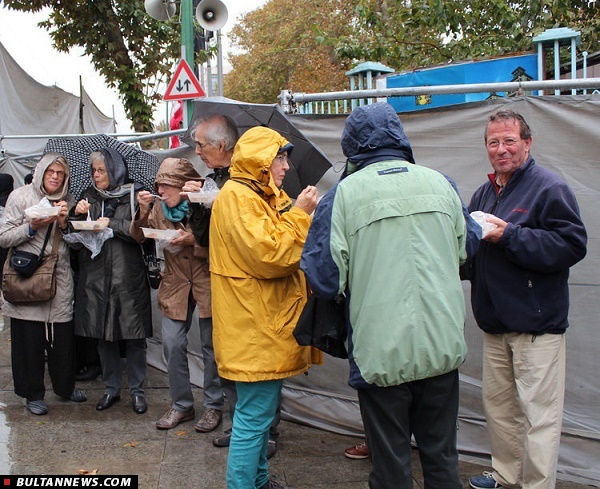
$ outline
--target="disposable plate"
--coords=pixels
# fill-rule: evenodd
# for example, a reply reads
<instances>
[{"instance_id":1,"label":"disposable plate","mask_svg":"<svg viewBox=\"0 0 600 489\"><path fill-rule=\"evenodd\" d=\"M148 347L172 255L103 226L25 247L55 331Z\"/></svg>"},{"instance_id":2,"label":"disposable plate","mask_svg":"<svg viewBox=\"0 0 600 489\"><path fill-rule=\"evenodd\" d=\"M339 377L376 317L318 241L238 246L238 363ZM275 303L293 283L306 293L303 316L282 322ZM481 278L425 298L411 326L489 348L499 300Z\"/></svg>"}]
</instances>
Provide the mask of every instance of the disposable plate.
<instances>
[{"instance_id":1,"label":"disposable plate","mask_svg":"<svg viewBox=\"0 0 600 489\"><path fill-rule=\"evenodd\" d=\"M69 221L75 230L99 231L106 228L108 225L108 221Z\"/></svg>"}]
</instances>

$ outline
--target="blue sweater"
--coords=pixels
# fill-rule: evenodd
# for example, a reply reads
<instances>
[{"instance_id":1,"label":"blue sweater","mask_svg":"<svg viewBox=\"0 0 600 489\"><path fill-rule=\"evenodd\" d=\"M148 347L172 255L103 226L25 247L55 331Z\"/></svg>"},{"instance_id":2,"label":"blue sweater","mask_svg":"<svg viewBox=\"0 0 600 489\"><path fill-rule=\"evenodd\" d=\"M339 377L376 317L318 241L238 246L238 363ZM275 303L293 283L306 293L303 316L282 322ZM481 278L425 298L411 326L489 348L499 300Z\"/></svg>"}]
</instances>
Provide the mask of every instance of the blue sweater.
<instances>
[{"instance_id":1,"label":"blue sweater","mask_svg":"<svg viewBox=\"0 0 600 489\"><path fill-rule=\"evenodd\" d=\"M469 206L469 212L478 210L495 215L508 223L500 242L493 244L482 240L473 261L471 302L476 321L483 331L494 334L517 332L537 334L552 333L557 334L564 333L568 325L569 292L568 287L569 268L584 258L586 251L587 235L574 194L565 182L556 174L535 164L531 156L526 163L514 173L501 193L495 182L495 175L491 174L488 181L475 192Z\"/></svg>"}]
</instances>

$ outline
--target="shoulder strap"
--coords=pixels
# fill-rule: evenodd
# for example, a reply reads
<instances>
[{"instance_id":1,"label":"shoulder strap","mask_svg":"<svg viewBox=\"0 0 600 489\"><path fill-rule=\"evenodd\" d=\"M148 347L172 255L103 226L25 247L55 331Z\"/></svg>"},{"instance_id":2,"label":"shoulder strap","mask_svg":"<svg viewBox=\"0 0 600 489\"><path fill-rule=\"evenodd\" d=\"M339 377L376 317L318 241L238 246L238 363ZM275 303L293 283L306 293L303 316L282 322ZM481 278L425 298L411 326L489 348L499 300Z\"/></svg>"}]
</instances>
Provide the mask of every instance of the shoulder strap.
<instances>
[{"instance_id":1,"label":"shoulder strap","mask_svg":"<svg viewBox=\"0 0 600 489\"><path fill-rule=\"evenodd\" d=\"M130 202L131 218L132 224L135 219L135 189L133 183L130 190ZM147 250L142 243L139 243L140 249L146 265L148 265L148 261L154 259L155 253L147 253Z\"/></svg>"},{"instance_id":2,"label":"shoulder strap","mask_svg":"<svg viewBox=\"0 0 600 489\"><path fill-rule=\"evenodd\" d=\"M54 222L52 222L49 226L47 231L46 234L43 245L40 252L39 257L40 261L43 258L45 249L49 240L50 234L51 234ZM57 242L56 238L53 243L53 247Z\"/></svg>"},{"instance_id":3,"label":"shoulder strap","mask_svg":"<svg viewBox=\"0 0 600 489\"><path fill-rule=\"evenodd\" d=\"M247 187L259 195L264 196L264 191L258 188L243 180L230 178L231 181L238 183Z\"/></svg>"},{"instance_id":4,"label":"shoulder strap","mask_svg":"<svg viewBox=\"0 0 600 489\"><path fill-rule=\"evenodd\" d=\"M135 220L135 192L134 185L132 185L130 191L130 203L131 215L132 221Z\"/></svg>"}]
</instances>

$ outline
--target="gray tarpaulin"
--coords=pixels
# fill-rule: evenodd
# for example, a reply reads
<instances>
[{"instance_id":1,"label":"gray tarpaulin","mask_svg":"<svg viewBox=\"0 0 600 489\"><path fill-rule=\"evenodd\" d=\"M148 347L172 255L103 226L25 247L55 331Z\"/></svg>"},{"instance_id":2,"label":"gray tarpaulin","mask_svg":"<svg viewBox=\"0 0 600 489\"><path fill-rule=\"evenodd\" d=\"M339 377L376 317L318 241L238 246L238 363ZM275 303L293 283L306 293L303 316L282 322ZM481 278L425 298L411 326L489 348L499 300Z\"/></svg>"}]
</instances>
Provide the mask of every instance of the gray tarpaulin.
<instances>
[{"instance_id":1,"label":"gray tarpaulin","mask_svg":"<svg viewBox=\"0 0 600 489\"><path fill-rule=\"evenodd\" d=\"M456 180L464 200L468 202L475 189L485 181L491 169L483 143L483 133L488 115L499 107L509 107L522 113L533 130L532 154L538 163L560 174L575 191L589 235L588 256L573 268L570 280L571 303L570 318L571 327L567 330L567 387L558 477L600 486L600 339L599 330L600 287L600 222L598 207L600 200L600 95L587 96L535 97L495 100L399 115L411 142L417 163L442 171ZM308 374L285 381L283 411L286 419L345 434L363 435L362 425L355 391L347 386L347 361L325 356L325 364L311 369ZM463 455L485 457L490 453L481 399L481 357L482 335L471 316L468 283L463 282L468 315L465 332L469 350L466 362L461 368L461 400L459 430L459 447ZM335 165L325 176L319 186L322 192L338 179L344 160L339 144L345 116L292 116L295 125L321 148ZM202 370L197 327L192 329L190 362L194 383L202 385ZM157 337L149 345L150 363L165 369L160 346L160 327L155 327ZM155 325L160 324L160 315L155 311Z\"/></svg>"}]
</instances>

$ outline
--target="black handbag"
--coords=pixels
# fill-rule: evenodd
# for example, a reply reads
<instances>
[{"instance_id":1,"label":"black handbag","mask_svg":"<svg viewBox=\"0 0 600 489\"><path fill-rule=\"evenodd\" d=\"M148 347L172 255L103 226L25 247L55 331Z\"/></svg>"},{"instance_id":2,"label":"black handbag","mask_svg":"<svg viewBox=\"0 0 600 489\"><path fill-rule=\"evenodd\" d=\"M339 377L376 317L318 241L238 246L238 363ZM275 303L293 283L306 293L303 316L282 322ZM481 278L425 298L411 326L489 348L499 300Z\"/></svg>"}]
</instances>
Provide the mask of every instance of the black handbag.
<instances>
[{"instance_id":1,"label":"black handbag","mask_svg":"<svg viewBox=\"0 0 600 489\"><path fill-rule=\"evenodd\" d=\"M339 358L348 358L345 342L347 336L346 315L346 301L344 296L340 295L331 300L318 298L313 294L309 298L300 316L293 333L298 344L302 346L313 346L330 355Z\"/></svg>"},{"instance_id":2,"label":"black handbag","mask_svg":"<svg viewBox=\"0 0 600 489\"><path fill-rule=\"evenodd\" d=\"M144 262L146 266L147 276L149 284L152 289L158 289L161 281L161 265L160 260L156 255L155 241L151 239L147 239L141 246Z\"/></svg>"},{"instance_id":3,"label":"black handbag","mask_svg":"<svg viewBox=\"0 0 600 489\"><path fill-rule=\"evenodd\" d=\"M139 245L144 261L148 282L151 288L155 290L159 288L162 276L161 273L161 261L158 257L156 251L156 242L152 239L148 239ZM134 187L132 184L130 194L130 206L132 223L135 219L135 198Z\"/></svg>"},{"instance_id":4,"label":"black handbag","mask_svg":"<svg viewBox=\"0 0 600 489\"><path fill-rule=\"evenodd\" d=\"M30 278L41 264L53 225L53 222L49 227L45 237L45 239L39 255L30 252L14 249L11 251L10 263L14 270L20 275L25 278Z\"/></svg>"}]
</instances>

